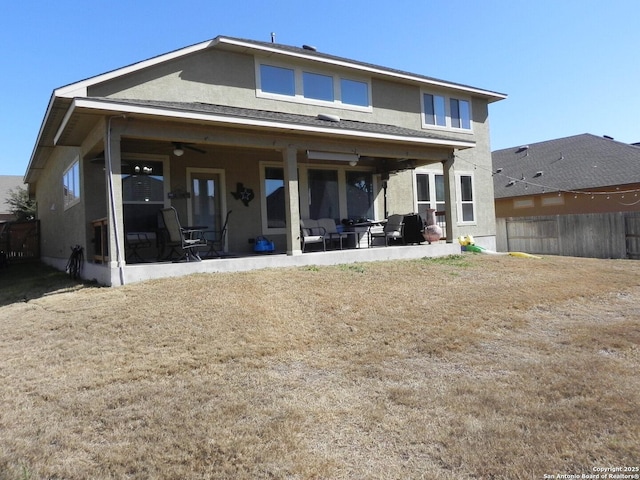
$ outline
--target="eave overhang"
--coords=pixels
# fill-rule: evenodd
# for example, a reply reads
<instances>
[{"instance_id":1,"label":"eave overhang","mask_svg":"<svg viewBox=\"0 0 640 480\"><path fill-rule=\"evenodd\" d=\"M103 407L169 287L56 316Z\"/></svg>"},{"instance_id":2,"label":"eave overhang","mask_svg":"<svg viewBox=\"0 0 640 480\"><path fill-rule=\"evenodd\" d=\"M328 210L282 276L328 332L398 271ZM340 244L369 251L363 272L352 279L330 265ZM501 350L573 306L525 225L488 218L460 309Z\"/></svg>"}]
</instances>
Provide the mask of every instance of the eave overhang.
<instances>
[{"instance_id":1,"label":"eave overhang","mask_svg":"<svg viewBox=\"0 0 640 480\"><path fill-rule=\"evenodd\" d=\"M84 135L101 116L125 115L137 118L151 118L163 120L174 120L251 130L270 131L281 134L299 134L324 135L347 140L371 141L410 144L416 146L432 146L462 149L474 147L475 141L443 138L434 136L409 135L370 131L342 126L338 128L329 121L326 126L311 123L311 116L308 123L300 122L291 122L275 119L261 118L223 114L210 111L200 111L166 105L148 105L131 102L119 102L115 100L76 98L71 103L54 136L54 145L78 145ZM78 122L79 117L88 115L97 119L93 122Z\"/></svg>"}]
</instances>

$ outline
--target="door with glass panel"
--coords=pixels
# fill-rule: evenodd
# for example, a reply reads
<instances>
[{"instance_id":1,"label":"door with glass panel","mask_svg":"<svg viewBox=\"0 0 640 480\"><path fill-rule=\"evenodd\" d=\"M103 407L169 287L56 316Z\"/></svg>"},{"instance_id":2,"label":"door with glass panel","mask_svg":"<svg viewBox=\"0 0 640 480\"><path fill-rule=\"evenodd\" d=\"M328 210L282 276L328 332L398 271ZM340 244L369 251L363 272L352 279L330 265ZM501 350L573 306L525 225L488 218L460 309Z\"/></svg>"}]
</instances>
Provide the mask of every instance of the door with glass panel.
<instances>
[{"instance_id":1,"label":"door with glass panel","mask_svg":"<svg viewBox=\"0 0 640 480\"><path fill-rule=\"evenodd\" d=\"M195 226L202 226L211 231L221 231L225 220L224 215L226 206L224 203L224 176L222 171L209 169L204 170L192 170L188 172L190 189L189 208L189 224Z\"/></svg>"},{"instance_id":2,"label":"door with glass panel","mask_svg":"<svg viewBox=\"0 0 640 480\"><path fill-rule=\"evenodd\" d=\"M416 191L417 211L426 221L426 210L432 208L442 215L437 216L437 222L443 228L447 228L444 222L445 200L444 175L433 173L416 173Z\"/></svg>"}]
</instances>

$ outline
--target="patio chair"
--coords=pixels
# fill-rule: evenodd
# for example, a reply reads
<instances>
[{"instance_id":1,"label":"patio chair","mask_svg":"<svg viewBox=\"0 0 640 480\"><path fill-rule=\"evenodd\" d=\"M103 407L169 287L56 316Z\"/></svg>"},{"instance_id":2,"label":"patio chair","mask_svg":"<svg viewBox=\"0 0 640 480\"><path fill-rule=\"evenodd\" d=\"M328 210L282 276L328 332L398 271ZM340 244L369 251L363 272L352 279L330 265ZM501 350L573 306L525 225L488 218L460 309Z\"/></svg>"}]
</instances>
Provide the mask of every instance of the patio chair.
<instances>
[{"instance_id":1,"label":"patio chair","mask_svg":"<svg viewBox=\"0 0 640 480\"><path fill-rule=\"evenodd\" d=\"M207 245L206 241L202 236L202 230L188 230L181 227L177 212L174 207L170 207L160 210L161 215L167 235L166 247L172 247L167 258L171 258L174 252L179 255L178 260L182 260L189 261L193 260L200 261L201 259L198 253L198 248Z\"/></svg>"},{"instance_id":2,"label":"patio chair","mask_svg":"<svg viewBox=\"0 0 640 480\"><path fill-rule=\"evenodd\" d=\"M225 244L227 233L229 217L232 212L230 209L226 215L225 221L221 230L209 230L202 232L209 248L203 256L213 256L221 258L224 252Z\"/></svg>"},{"instance_id":3,"label":"patio chair","mask_svg":"<svg viewBox=\"0 0 640 480\"><path fill-rule=\"evenodd\" d=\"M326 231L324 227L319 226L317 220L301 219L300 224L301 236L302 252L305 252L306 246L309 244L314 244L321 243L324 251L326 251Z\"/></svg>"},{"instance_id":4,"label":"patio chair","mask_svg":"<svg viewBox=\"0 0 640 480\"><path fill-rule=\"evenodd\" d=\"M335 242L339 243L340 249L343 249L343 240L347 238L348 234L344 232L338 232L336 224L334 220L330 218L322 218L317 220L318 226L324 228L325 232L325 236L331 246Z\"/></svg>"},{"instance_id":5,"label":"patio chair","mask_svg":"<svg viewBox=\"0 0 640 480\"><path fill-rule=\"evenodd\" d=\"M370 241L372 244L375 238L384 238L385 242L385 246L389 246L389 240L396 241L401 240L403 244L405 243L404 238L404 215L394 214L389 216L382 230L383 231L370 231Z\"/></svg>"}]
</instances>

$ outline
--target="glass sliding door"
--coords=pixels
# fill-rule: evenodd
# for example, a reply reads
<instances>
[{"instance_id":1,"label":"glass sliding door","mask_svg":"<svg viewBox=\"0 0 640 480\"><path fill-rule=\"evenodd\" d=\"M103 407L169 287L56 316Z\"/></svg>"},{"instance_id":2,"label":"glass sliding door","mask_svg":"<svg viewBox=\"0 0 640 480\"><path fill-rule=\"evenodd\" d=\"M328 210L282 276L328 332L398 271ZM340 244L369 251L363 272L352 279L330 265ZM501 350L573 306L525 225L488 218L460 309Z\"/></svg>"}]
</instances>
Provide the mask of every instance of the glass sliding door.
<instances>
[{"instance_id":1,"label":"glass sliding door","mask_svg":"<svg viewBox=\"0 0 640 480\"><path fill-rule=\"evenodd\" d=\"M368 172L352 171L346 171L346 178L347 218L354 221L363 220L374 219L373 202L374 197L373 192L373 181L372 174Z\"/></svg>"},{"instance_id":2,"label":"glass sliding door","mask_svg":"<svg viewBox=\"0 0 640 480\"><path fill-rule=\"evenodd\" d=\"M337 170L313 169L308 169L308 176L309 200L309 214L311 219L331 218L340 223L339 191Z\"/></svg>"}]
</instances>

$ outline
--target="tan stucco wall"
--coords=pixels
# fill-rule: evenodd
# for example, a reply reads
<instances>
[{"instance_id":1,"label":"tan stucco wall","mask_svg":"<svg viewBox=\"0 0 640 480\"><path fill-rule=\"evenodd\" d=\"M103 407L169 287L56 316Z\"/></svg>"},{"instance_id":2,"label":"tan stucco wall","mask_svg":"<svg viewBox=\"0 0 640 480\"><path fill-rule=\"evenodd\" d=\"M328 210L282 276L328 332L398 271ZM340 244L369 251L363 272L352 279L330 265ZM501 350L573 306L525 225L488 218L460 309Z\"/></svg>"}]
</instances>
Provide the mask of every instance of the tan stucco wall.
<instances>
[{"instance_id":1,"label":"tan stucco wall","mask_svg":"<svg viewBox=\"0 0 640 480\"><path fill-rule=\"evenodd\" d=\"M53 152L47 163L47 167L41 172L36 189L37 217L40 221L41 229L41 253L42 257L61 258L69 258L72 246L80 244L86 251L85 222L85 216L83 208L86 192L81 188L81 201L65 210L63 196L63 175L65 171L80 155L80 149L75 147L58 147ZM81 161L80 170L81 179L83 175L83 166Z\"/></svg>"},{"instance_id":2,"label":"tan stucco wall","mask_svg":"<svg viewBox=\"0 0 640 480\"><path fill-rule=\"evenodd\" d=\"M338 115L342 118L351 120L392 125L418 130L422 129L421 108L421 89L417 83L401 83L380 77L371 78L373 110L367 113L328 105L312 105L278 99L261 98L256 95L255 63L253 55L214 50L206 50L137 72L128 76L89 87L88 96L181 102L197 102L315 116L321 113ZM473 140L473 134L440 129L435 131L440 136L453 139ZM482 108L476 113L476 101L472 106L474 120L479 122L486 109ZM430 92L451 94L451 90L430 88ZM285 62L291 65L300 65L287 58ZM351 75L362 76L361 72L352 70ZM331 72L348 71L336 67ZM458 98L470 98L464 94L459 94Z\"/></svg>"}]
</instances>

